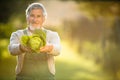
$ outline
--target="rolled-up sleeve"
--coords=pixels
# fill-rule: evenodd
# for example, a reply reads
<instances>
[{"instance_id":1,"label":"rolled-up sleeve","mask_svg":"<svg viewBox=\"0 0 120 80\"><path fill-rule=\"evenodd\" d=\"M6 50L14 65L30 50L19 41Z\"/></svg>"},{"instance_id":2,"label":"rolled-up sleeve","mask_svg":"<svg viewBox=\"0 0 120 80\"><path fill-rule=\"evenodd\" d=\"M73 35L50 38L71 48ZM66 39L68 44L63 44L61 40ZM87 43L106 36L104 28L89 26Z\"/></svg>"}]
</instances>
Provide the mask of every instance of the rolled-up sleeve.
<instances>
[{"instance_id":1,"label":"rolled-up sleeve","mask_svg":"<svg viewBox=\"0 0 120 80\"><path fill-rule=\"evenodd\" d=\"M10 40L10 44L8 45L8 49L11 55L18 55L22 53L19 47L20 43L19 37L20 37L19 33L18 35L17 32L13 32L11 35Z\"/></svg>"},{"instance_id":2,"label":"rolled-up sleeve","mask_svg":"<svg viewBox=\"0 0 120 80\"><path fill-rule=\"evenodd\" d=\"M49 36L48 40L49 38L48 43L48 45L53 45L53 50L49 53L47 53L55 56L56 56L60 54L61 48L60 38L57 32L51 32L53 33L49 34L48 38Z\"/></svg>"}]
</instances>

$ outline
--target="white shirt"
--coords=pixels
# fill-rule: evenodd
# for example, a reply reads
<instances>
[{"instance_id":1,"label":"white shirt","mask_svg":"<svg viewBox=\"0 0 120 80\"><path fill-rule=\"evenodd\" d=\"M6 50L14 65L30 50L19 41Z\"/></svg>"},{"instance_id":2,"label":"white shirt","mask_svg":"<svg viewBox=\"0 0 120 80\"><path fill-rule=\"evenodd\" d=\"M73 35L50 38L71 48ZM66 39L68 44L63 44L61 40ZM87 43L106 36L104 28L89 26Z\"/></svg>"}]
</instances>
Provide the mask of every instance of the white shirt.
<instances>
[{"instance_id":1,"label":"white shirt","mask_svg":"<svg viewBox=\"0 0 120 80\"><path fill-rule=\"evenodd\" d=\"M55 32L48 30L44 29L46 30L46 39L47 45L51 44L55 47L53 49L50 53L46 53L48 54L48 67L50 71L54 76L55 73L55 69L54 56L56 56L60 54L61 46L60 42L60 38L57 32ZM16 70L16 74L19 74L22 68L24 59L24 52L23 54L19 47L20 43L20 39L23 34L24 36L23 30L19 30L17 31L12 33L10 39L10 43L8 47L9 51L11 54L12 55L18 56L17 57L17 61ZM31 33L28 29L27 27L26 31L27 30L28 35L31 35Z\"/></svg>"}]
</instances>

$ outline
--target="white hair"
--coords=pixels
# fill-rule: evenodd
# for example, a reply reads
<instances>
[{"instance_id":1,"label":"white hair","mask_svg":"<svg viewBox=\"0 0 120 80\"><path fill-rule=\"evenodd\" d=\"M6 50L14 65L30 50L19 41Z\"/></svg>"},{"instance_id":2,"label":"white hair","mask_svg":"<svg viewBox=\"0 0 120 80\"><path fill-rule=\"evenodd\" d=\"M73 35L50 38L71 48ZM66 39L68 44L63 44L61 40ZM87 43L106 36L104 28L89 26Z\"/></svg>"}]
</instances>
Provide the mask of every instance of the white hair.
<instances>
[{"instance_id":1,"label":"white hair","mask_svg":"<svg viewBox=\"0 0 120 80\"><path fill-rule=\"evenodd\" d=\"M29 5L26 10L26 16L27 18L30 14L31 10L36 9L42 9L43 15L46 19L47 17L47 13L45 7L44 8L43 4L39 3L33 3Z\"/></svg>"}]
</instances>

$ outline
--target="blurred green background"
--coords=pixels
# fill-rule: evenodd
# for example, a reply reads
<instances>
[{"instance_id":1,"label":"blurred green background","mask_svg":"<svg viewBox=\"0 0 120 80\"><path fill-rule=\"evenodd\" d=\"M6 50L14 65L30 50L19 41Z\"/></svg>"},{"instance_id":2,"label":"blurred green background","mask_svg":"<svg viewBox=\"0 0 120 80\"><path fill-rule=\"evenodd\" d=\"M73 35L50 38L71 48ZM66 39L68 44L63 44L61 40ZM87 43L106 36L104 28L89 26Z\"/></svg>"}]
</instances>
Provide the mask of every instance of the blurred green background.
<instances>
[{"instance_id":1,"label":"blurred green background","mask_svg":"<svg viewBox=\"0 0 120 80\"><path fill-rule=\"evenodd\" d=\"M23 29L28 26L26 24L25 10L30 3L35 2L40 2L44 5L47 10L48 14L48 19L47 19L45 24L45 28L50 29L59 33L61 40L62 49L60 55L55 57L56 67L56 80L120 80L120 2L106 1L104 2L100 1L68 0L18 0L20 1L14 0L1 0L0 5L0 80L15 80L15 72L14 72L16 64L16 56L11 56L8 50L9 41L11 33L19 29Z\"/></svg>"}]
</instances>

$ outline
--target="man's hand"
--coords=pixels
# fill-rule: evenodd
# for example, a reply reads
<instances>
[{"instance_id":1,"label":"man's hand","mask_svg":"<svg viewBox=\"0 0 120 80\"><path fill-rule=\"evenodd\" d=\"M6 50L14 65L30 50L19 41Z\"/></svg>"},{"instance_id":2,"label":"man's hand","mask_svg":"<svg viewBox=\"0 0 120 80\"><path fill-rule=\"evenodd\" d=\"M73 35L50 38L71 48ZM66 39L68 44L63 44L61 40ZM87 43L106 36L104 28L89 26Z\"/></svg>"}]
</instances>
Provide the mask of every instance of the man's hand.
<instances>
[{"instance_id":1,"label":"man's hand","mask_svg":"<svg viewBox=\"0 0 120 80\"><path fill-rule=\"evenodd\" d=\"M40 52L44 52L42 53L47 52L51 52L53 48L53 45L48 45L40 48Z\"/></svg>"},{"instance_id":2,"label":"man's hand","mask_svg":"<svg viewBox=\"0 0 120 80\"><path fill-rule=\"evenodd\" d=\"M21 44L20 43L20 47L19 45L21 51L24 52L28 52L28 53L32 52L31 48L28 47Z\"/></svg>"}]
</instances>

